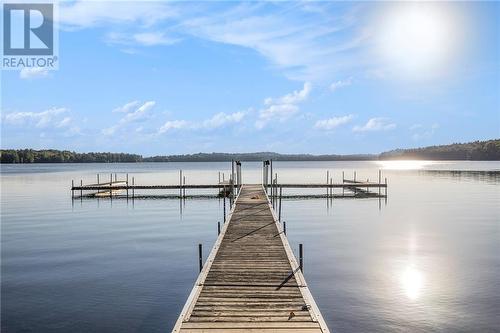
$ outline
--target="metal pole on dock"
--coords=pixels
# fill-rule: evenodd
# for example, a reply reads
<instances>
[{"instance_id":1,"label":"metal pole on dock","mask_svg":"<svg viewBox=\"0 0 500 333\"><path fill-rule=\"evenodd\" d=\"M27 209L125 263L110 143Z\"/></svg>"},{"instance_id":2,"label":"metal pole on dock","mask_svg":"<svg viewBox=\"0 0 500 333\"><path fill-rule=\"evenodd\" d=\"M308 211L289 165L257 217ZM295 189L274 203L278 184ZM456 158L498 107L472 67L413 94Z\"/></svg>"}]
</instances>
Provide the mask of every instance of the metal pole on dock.
<instances>
[{"instance_id":1,"label":"metal pole on dock","mask_svg":"<svg viewBox=\"0 0 500 333\"><path fill-rule=\"evenodd\" d=\"M342 184L344 184L345 180L345 175L343 170L342 172ZM342 195L344 198L345 192L344 193L345 189L343 185L342 187Z\"/></svg>"},{"instance_id":2,"label":"metal pole on dock","mask_svg":"<svg viewBox=\"0 0 500 333\"><path fill-rule=\"evenodd\" d=\"M109 189L110 195L110 200L112 200L112 187L113 179L113 175L111 172L110 177L110 185Z\"/></svg>"},{"instance_id":3,"label":"metal pole on dock","mask_svg":"<svg viewBox=\"0 0 500 333\"><path fill-rule=\"evenodd\" d=\"M202 256L202 244L198 244L198 248L199 260L199 271L201 272L203 267Z\"/></svg>"},{"instance_id":4,"label":"metal pole on dock","mask_svg":"<svg viewBox=\"0 0 500 333\"><path fill-rule=\"evenodd\" d=\"M234 173L234 160L231 160L231 192L233 202L234 200L234 184L235 180Z\"/></svg>"},{"instance_id":5,"label":"metal pole on dock","mask_svg":"<svg viewBox=\"0 0 500 333\"><path fill-rule=\"evenodd\" d=\"M223 220L225 224L226 221L226 203L225 188L224 189L223 204Z\"/></svg>"},{"instance_id":6,"label":"metal pole on dock","mask_svg":"<svg viewBox=\"0 0 500 333\"><path fill-rule=\"evenodd\" d=\"M127 186L126 195L128 201L129 195L129 176L127 172L126 177L126 188Z\"/></svg>"},{"instance_id":7,"label":"metal pole on dock","mask_svg":"<svg viewBox=\"0 0 500 333\"><path fill-rule=\"evenodd\" d=\"M80 185L80 198L84 197L83 196L83 180L81 180Z\"/></svg>"},{"instance_id":8,"label":"metal pole on dock","mask_svg":"<svg viewBox=\"0 0 500 333\"><path fill-rule=\"evenodd\" d=\"M216 222L218 223L217 231L218 229L218 235L220 235L220 221Z\"/></svg>"},{"instance_id":9,"label":"metal pole on dock","mask_svg":"<svg viewBox=\"0 0 500 333\"><path fill-rule=\"evenodd\" d=\"M179 170L179 197L182 198L182 170Z\"/></svg>"},{"instance_id":10,"label":"metal pole on dock","mask_svg":"<svg viewBox=\"0 0 500 333\"><path fill-rule=\"evenodd\" d=\"M132 198L135 199L135 187L133 187L132 190ZM135 177L132 177L132 185L135 186Z\"/></svg>"},{"instance_id":11,"label":"metal pole on dock","mask_svg":"<svg viewBox=\"0 0 500 333\"><path fill-rule=\"evenodd\" d=\"M334 195L333 191L334 193L333 188L333 178L334 177L330 178L330 197L333 199L334 198L333 193Z\"/></svg>"},{"instance_id":12,"label":"metal pole on dock","mask_svg":"<svg viewBox=\"0 0 500 333\"><path fill-rule=\"evenodd\" d=\"M326 175L326 179L327 189L326 194L327 192L327 200L329 196L329 190L328 186L329 178L329 170L327 170Z\"/></svg>"},{"instance_id":13,"label":"metal pole on dock","mask_svg":"<svg viewBox=\"0 0 500 333\"><path fill-rule=\"evenodd\" d=\"M279 221L281 221L281 215L282 207L281 209L282 203L282 188L280 185L279 198Z\"/></svg>"},{"instance_id":14,"label":"metal pole on dock","mask_svg":"<svg viewBox=\"0 0 500 333\"><path fill-rule=\"evenodd\" d=\"M273 183L272 185L273 181L273 161L271 158L270 163L270 180L271 190L270 188L271 192L271 198L273 195Z\"/></svg>"},{"instance_id":15,"label":"metal pole on dock","mask_svg":"<svg viewBox=\"0 0 500 333\"><path fill-rule=\"evenodd\" d=\"M183 176L183 196L185 199L186 195L186 187L185 189L186 182L186 178L187 177Z\"/></svg>"},{"instance_id":16,"label":"metal pole on dock","mask_svg":"<svg viewBox=\"0 0 500 333\"><path fill-rule=\"evenodd\" d=\"M72 199L74 199L74 180L72 180L72 187L71 185L72 188L71 190L72 194Z\"/></svg>"},{"instance_id":17,"label":"metal pole on dock","mask_svg":"<svg viewBox=\"0 0 500 333\"><path fill-rule=\"evenodd\" d=\"M221 181L221 174L219 170L218 175L218 183L222 182Z\"/></svg>"},{"instance_id":18,"label":"metal pole on dock","mask_svg":"<svg viewBox=\"0 0 500 333\"><path fill-rule=\"evenodd\" d=\"M286 221L283 221L283 232L285 236L286 234Z\"/></svg>"},{"instance_id":19,"label":"metal pole on dock","mask_svg":"<svg viewBox=\"0 0 500 333\"><path fill-rule=\"evenodd\" d=\"M356 171L354 171L354 179L353 179L355 183L356 179Z\"/></svg>"},{"instance_id":20,"label":"metal pole on dock","mask_svg":"<svg viewBox=\"0 0 500 333\"><path fill-rule=\"evenodd\" d=\"M379 168L378 175L378 185L379 183L378 189L378 193L380 197L381 193L381 171Z\"/></svg>"},{"instance_id":21,"label":"metal pole on dock","mask_svg":"<svg viewBox=\"0 0 500 333\"><path fill-rule=\"evenodd\" d=\"M115 183L117 180L117 174L115 172Z\"/></svg>"},{"instance_id":22,"label":"metal pole on dock","mask_svg":"<svg viewBox=\"0 0 500 333\"><path fill-rule=\"evenodd\" d=\"M299 267L302 272L303 270L303 244L299 244Z\"/></svg>"}]
</instances>

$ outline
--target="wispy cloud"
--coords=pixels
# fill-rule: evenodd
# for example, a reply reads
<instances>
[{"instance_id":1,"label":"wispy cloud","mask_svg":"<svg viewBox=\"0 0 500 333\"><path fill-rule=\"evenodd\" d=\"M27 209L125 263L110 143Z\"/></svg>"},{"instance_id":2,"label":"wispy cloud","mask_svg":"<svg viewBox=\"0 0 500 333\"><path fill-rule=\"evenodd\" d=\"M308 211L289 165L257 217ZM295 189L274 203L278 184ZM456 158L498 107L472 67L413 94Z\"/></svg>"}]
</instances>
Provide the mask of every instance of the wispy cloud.
<instances>
[{"instance_id":1,"label":"wispy cloud","mask_svg":"<svg viewBox=\"0 0 500 333\"><path fill-rule=\"evenodd\" d=\"M328 130L326 131L332 130L342 125L349 123L349 122L355 117L351 114L343 116L337 117L328 118L330 119L319 120L316 122L314 127L317 129L324 130Z\"/></svg>"},{"instance_id":2,"label":"wispy cloud","mask_svg":"<svg viewBox=\"0 0 500 333\"><path fill-rule=\"evenodd\" d=\"M122 106L120 106L112 110L112 112L117 113L126 113L130 112L133 108L137 107L140 103L141 102L136 100L134 101L129 102Z\"/></svg>"},{"instance_id":3,"label":"wispy cloud","mask_svg":"<svg viewBox=\"0 0 500 333\"><path fill-rule=\"evenodd\" d=\"M394 123L389 122L389 119L380 117L376 118L373 118L369 119L367 123L365 125L361 126L355 126L353 129L354 132L358 132L379 131L391 130L395 128L396 128L396 124Z\"/></svg>"},{"instance_id":4,"label":"wispy cloud","mask_svg":"<svg viewBox=\"0 0 500 333\"><path fill-rule=\"evenodd\" d=\"M62 28L71 30L110 25L128 24L140 27L149 27L163 20L176 16L176 11L173 6L166 3L156 1L148 2L116 1L85 1L81 0L72 2L61 2L59 10L59 22Z\"/></svg>"},{"instance_id":5,"label":"wispy cloud","mask_svg":"<svg viewBox=\"0 0 500 333\"><path fill-rule=\"evenodd\" d=\"M33 67L29 68L24 66L20 72L19 78L24 79L34 79L43 78L48 76L49 72L46 68L38 67Z\"/></svg>"},{"instance_id":6,"label":"wispy cloud","mask_svg":"<svg viewBox=\"0 0 500 333\"><path fill-rule=\"evenodd\" d=\"M344 87L350 86L352 83L352 78L349 78L345 80L340 80L336 81L329 85L331 86L329 87L332 92Z\"/></svg>"},{"instance_id":7,"label":"wispy cloud","mask_svg":"<svg viewBox=\"0 0 500 333\"><path fill-rule=\"evenodd\" d=\"M424 126L420 124L415 124L410 127L410 131L413 132L412 137L413 141L419 141L431 138L439 127L439 124L435 123L430 126Z\"/></svg>"},{"instance_id":8,"label":"wispy cloud","mask_svg":"<svg viewBox=\"0 0 500 333\"><path fill-rule=\"evenodd\" d=\"M223 127L232 124L238 123L245 117L246 113L242 111L228 114L221 112L216 114L208 119L197 122L182 120L171 120L167 121L158 129L157 134L162 134L172 130L179 129L183 129L198 130L200 129L211 130Z\"/></svg>"},{"instance_id":9,"label":"wispy cloud","mask_svg":"<svg viewBox=\"0 0 500 333\"><path fill-rule=\"evenodd\" d=\"M126 113L115 125L102 129L101 133L108 136L115 134L119 130L126 127L130 123L140 121L144 119L148 116L148 112L155 106L156 102L154 101L148 101L140 105L140 102L134 101L129 103L128 103L121 107L115 109L111 112L124 112Z\"/></svg>"},{"instance_id":10,"label":"wispy cloud","mask_svg":"<svg viewBox=\"0 0 500 333\"><path fill-rule=\"evenodd\" d=\"M165 122L165 124L160 127L158 131L158 134L162 134L167 132L173 129L178 129L187 128L190 126L188 121L182 120L172 120L174 121L169 121Z\"/></svg>"},{"instance_id":11,"label":"wispy cloud","mask_svg":"<svg viewBox=\"0 0 500 333\"><path fill-rule=\"evenodd\" d=\"M282 122L299 112L298 104L306 100L309 96L312 90L312 86L310 82L305 82L303 88L301 89L277 98L265 98L264 103L267 107L259 111L258 119L255 124L257 129L262 129L272 120L277 120Z\"/></svg>"},{"instance_id":12,"label":"wispy cloud","mask_svg":"<svg viewBox=\"0 0 500 333\"><path fill-rule=\"evenodd\" d=\"M171 45L181 40L180 38L170 37L165 34L165 33L157 31L151 32L131 33L124 33L112 32L108 33L106 37L106 41L111 44L118 44L130 46L138 45L143 46Z\"/></svg>"},{"instance_id":13,"label":"wispy cloud","mask_svg":"<svg viewBox=\"0 0 500 333\"><path fill-rule=\"evenodd\" d=\"M69 110L63 107L54 107L41 112L17 112L6 114L3 118L4 122L7 124L19 126L34 126L38 128L55 127L61 123L64 119L60 120L60 115L67 113Z\"/></svg>"},{"instance_id":14,"label":"wispy cloud","mask_svg":"<svg viewBox=\"0 0 500 333\"><path fill-rule=\"evenodd\" d=\"M242 4L220 11L185 20L182 25L186 32L198 37L218 42L250 48L257 51L285 73L289 78L305 81L321 79L330 77L337 72L355 63L352 53L357 51L368 37L366 31L359 29L350 11L338 8L335 12L328 12L329 4L318 4L313 11L309 10L307 5L288 4L280 6L280 10L260 4ZM288 15L282 15L284 10Z\"/></svg>"}]
</instances>

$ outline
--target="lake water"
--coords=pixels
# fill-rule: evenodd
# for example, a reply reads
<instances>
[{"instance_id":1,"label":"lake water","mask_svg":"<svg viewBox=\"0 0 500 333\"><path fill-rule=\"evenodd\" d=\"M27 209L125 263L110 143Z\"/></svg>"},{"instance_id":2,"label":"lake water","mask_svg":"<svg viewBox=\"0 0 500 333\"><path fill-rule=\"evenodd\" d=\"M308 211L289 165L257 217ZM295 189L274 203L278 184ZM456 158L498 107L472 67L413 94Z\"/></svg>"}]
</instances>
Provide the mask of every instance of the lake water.
<instances>
[{"instance_id":1,"label":"lake water","mask_svg":"<svg viewBox=\"0 0 500 333\"><path fill-rule=\"evenodd\" d=\"M370 199L338 199L328 203L326 199L283 200L283 213L291 246L297 251L299 242L304 244L305 260L304 273L312 293L330 329L335 332L500 332L500 162L274 162L280 182L325 182L327 169L338 182L344 169L347 179L356 169L358 178L376 180L379 167L388 179L388 200ZM167 332L172 328L198 274L197 245L202 242L206 258L217 236L217 222L223 219L222 201L218 199L175 200L163 199L123 200L93 199L71 201L70 182L95 183L96 173L101 173L101 181L109 179L109 172L130 173L138 184L178 184L178 170L183 168L187 183L217 183L219 170L229 174L230 163L141 163L126 164L1 165L1 332ZM243 180L257 184L261 179L261 163L243 163Z\"/></svg>"}]
</instances>

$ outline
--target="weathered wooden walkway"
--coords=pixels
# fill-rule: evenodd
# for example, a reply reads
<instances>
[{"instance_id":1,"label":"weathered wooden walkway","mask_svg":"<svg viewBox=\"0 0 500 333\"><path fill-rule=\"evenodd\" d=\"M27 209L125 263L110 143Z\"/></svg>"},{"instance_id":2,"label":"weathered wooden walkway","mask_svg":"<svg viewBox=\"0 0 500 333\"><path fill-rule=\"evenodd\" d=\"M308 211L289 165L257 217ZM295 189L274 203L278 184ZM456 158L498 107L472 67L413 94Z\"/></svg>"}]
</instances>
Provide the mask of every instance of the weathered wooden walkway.
<instances>
[{"instance_id":1,"label":"weathered wooden walkway","mask_svg":"<svg viewBox=\"0 0 500 333\"><path fill-rule=\"evenodd\" d=\"M225 223L217 240L174 327L172 332L329 332L327 327L313 298L310 293L299 266L267 197L262 185L243 185L233 206L227 223Z\"/></svg>"}]
</instances>

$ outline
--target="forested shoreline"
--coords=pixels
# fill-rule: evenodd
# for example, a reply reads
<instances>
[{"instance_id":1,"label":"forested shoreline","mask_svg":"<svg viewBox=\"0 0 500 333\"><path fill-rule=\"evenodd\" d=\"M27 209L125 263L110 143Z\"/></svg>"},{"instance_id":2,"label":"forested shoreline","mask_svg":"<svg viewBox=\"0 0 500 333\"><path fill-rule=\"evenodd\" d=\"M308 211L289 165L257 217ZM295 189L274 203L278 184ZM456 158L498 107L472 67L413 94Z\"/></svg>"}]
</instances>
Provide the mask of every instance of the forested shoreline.
<instances>
[{"instance_id":1,"label":"forested shoreline","mask_svg":"<svg viewBox=\"0 0 500 333\"><path fill-rule=\"evenodd\" d=\"M212 162L236 160L247 161L261 161L267 159L271 159L279 161L338 161L371 160L409 159L446 160L500 160L500 138L495 140L479 141L467 143L460 143L411 149L398 149L378 154L363 154L341 155L331 154L323 155L301 154L282 154L270 152L242 153L204 153L145 157L137 154L102 152L81 153L65 150L2 149L0 153L0 162L5 164L22 163L110 163L161 162Z\"/></svg>"}]
</instances>

